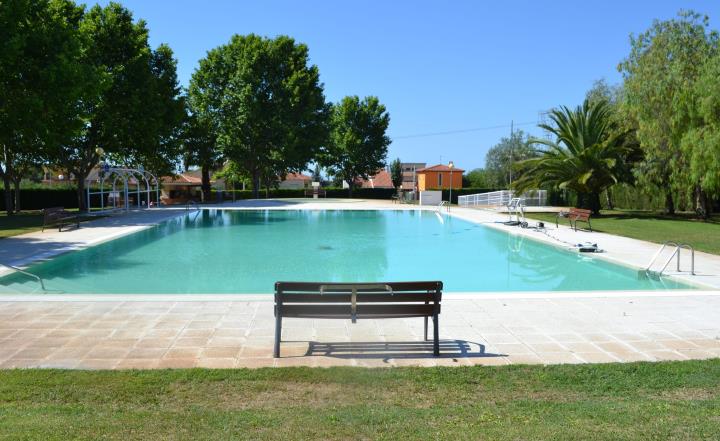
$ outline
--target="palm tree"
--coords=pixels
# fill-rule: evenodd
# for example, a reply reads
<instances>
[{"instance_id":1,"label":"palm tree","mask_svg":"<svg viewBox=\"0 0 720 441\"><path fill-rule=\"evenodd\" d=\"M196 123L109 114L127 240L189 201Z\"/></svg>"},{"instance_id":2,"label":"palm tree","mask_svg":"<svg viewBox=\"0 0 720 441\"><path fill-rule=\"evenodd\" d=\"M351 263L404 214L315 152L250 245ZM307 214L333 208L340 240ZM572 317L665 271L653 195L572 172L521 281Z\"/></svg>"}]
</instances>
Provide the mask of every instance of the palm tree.
<instances>
[{"instance_id":1,"label":"palm tree","mask_svg":"<svg viewBox=\"0 0 720 441\"><path fill-rule=\"evenodd\" d=\"M520 162L518 166L523 172L521 178L513 184L517 191L524 191L533 188L547 188L566 189L577 192L580 206L591 209L595 215L600 213L600 193L622 180L624 167L624 161L634 155L635 147L626 142L627 131L620 130L613 121L611 109L606 101L599 101L589 103L586 99L583 105L572 110L564 106L550 112L551 125L542 124L538 126L555 135L555 140L532 138L531 143L545 147L539 151L540 156Z\"/></svg>"}]
</instances>

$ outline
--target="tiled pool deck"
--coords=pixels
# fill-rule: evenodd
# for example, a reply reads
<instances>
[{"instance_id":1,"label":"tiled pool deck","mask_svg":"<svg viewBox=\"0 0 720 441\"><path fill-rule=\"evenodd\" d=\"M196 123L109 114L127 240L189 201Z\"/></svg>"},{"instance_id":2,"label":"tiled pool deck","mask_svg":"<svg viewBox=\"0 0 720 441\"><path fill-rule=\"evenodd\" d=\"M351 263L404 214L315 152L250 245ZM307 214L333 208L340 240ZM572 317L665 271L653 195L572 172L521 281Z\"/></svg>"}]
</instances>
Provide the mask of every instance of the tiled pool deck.
<instances>
[{"instance_id":1,"label":"tiled pool deck","mask_svg":"<svg viewBox=\"0 0 720 441\"><path fill-rule=\"evenodd\" d=\"M422 319L361 321L285 319L281 360L272 358L274 318L271 296L142 296L0 295L0 368L24 367L101 368L142 368L306 366L354 365L358 366L447 365L533 363L568 363L720 358L720 257L698 253L696 267L699 276L680 276L687 281L706 284L712 289L693 291L651 292L514 293L446 294L440 319L441 357L436 359L429 354L430 345L422 341ZM20 264L64 250L90 245L141 229L177 213L167 209L98 220L78 231L34 233L2 240L0 261ZM579 232L551 228L550 235L573 243L592 240L608 251L602 257L635 266L644 266L658 245L604 234ZM376 208L416 209L380 201L258 202L241 203L231 208L371 209ZM504 217L495 213L453 208L453 215L488 224ZM538 240L554 241L541 233L514 228L513 233L534 236Z\"/></svg>"}]
</instances>

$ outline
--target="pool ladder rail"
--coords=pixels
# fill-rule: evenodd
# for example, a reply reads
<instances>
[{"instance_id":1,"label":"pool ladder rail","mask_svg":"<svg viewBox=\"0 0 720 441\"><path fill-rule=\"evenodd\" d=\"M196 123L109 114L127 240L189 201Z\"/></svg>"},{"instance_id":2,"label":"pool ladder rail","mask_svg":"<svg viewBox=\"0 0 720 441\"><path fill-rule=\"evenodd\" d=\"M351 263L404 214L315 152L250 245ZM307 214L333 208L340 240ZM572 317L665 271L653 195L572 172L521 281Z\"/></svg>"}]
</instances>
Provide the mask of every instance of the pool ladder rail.
<instances>
[{"instance_id":1,"label":"pool ladder rail","mask_svg":"<svg viewBox=\"0 0 720 441\"><path fill-rule=\"evenodd\" d=\"M681 272L680 260L681 250L684 249L689 250L691 255L690 266L690 274L695 276L695 267L694 269L695 258L694 249L691 245L683 243L679 243L672 241L666 241L655 254L646 268L645 271L648 275L660 276L667 268L674 258L676 259L676 269L678 273ZM651 269L662 253L667 247L674 247L673 251L662 267L659 271L654 271Z\"/></svg>"},{"instance_id":2,"label":"pool ladder rail","mask_svg":"<svg viewBox=\"0 0 720 441\"><path fill-rule=\"evenodd\" d=\"M191 206L192 206L194 210L201 210L201 208L199 204L196 201L192 200L188 200L185 207L187 212L188 211L189 211Z\"/></svg>"},{"instance_id":3,"label":"pool ladder rail","mask_svg":"<svg viewBox=\"0 0 720 441\"><path fill-rule=\"evenodd\" d=\"M0 263L0 266L4 267L27 276L34 279L39 283L41 288L43 292L47 292L44 282L42 278L36 275L26 271L14 266L2 263Z\"/></svg>"}]
</instances>

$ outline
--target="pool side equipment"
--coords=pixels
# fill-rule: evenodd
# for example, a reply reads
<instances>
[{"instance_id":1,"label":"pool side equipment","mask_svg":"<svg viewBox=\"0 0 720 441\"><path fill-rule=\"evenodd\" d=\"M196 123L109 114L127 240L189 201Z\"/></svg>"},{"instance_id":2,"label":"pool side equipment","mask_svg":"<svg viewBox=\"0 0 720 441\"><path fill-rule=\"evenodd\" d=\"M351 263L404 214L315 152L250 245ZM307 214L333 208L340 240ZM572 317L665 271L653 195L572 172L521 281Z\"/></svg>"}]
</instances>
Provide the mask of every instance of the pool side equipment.
<instances>
[{"instance_id":1,"label":"pool side equipment","mask_svg":"<svg viewBox=\"0 0 720 441\"><path fill-rule=\"evenodd\" d=\"M578 252L585 253L593 253L601 251L596 243L587 242L583 242L585 243L580 243L575 245L575 249L576 248Z\"/></svg>"},{"instance_id":2,"label":"pool side equipment","mask_svg":"<svg viewBox=\"0 0 720 441\"><path fill-rule=\"evenodd\" d=\"M506 206L508 211L509 216L509 220L503 223L504 225L511 226L520 226L524 228L528 227L527 226L527 222L525 220L524 207L523 203L522 198L512 198ZM513 220L513 215L515 216L515 220Z\"/></svg>"}]
</instances>

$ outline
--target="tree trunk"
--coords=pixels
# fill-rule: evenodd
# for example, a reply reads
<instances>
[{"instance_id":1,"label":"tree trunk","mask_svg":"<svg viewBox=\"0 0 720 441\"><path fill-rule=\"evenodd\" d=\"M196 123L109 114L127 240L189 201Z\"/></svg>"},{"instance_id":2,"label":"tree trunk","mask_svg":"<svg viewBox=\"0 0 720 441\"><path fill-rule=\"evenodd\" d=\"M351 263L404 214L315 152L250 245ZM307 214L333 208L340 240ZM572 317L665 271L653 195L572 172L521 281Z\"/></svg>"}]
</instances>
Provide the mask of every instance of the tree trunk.
<instances>
[{"instance_id":1,"label":"tree trunk","mask_svg":"<svg viewBox=\"0 0 720 441\"><path fill-rule=\"evenodd\" d=\"M709 216L709 207L707 195L698 184L695 193L695 210L698 215L704 220L708 220Z\"/></svg>"},{"instance_id":2,"label":"tree trunk","mask_svg":"<svg viewBox=\"0 0 720 441\"><path fill-rule=\"evenodd\" d=\"M347 181L348 185L349 194L349 198L351 198L353 197L354 183L354 179Z\"/></svg>"},{"instance_id":3,"label":"tree trunk","mask_svg":"<svg viewBox=\"0 0 720 441\"><path fill-rule=\"evenodd\" d=\"M675 213L675 206L672 193L669 189L666 193L666 203L665 201L666 210L667 214L674 215Z\"/></svg>"},{"instance_id":4,"label":"tree trunk","mask_svg":"<svg viewBox=\"0 0 720 441\"><path fill-rule=\"evenodd\" d=\"M606 191L606 200L607 206L609 210L613 210L614 208L612 197L611 188L607 188Z\"/></svg>"},{"instance_id":5,"label":"tree trunk","mask_svg":"<svg viewBox=\"0 0 720 441\"><path fill-rule=\"evenodd\" d=\"M259 172L257 171L253 171L252 174L253 197L255 199L259 199L260 183L260 179Z\"/></svg>"},{"instance_id":6,"label":"tree trunk","mask_svg":"<svg viewBox=\"0 0 720 441\"><path fill-rule=\"evenodd\" d=\"M10 179L7 175L7 172L2 175L4 186L4 196L6 213L8 216L12 215L14 211L13 208L13 200L11 190L11 183Z\"/></svg>"},{"instance_id":7,"label":"tree trunk","mask_svg":"<svg viewBox=\"0 0 720 441\"><path fill-rule=\"evenodd\" d=\"M79 211L83 212L87 212L88 208L86 203L85 184L85 177L80 177L80 175L76 175L77 177L77 189L78 203Z\"/></svg>"},{"instance_id":8,"label":"tree trunk","mask_svg":"<svg viewBox=\"0 0 720 441\"><path fill-rule=\"evenodd\" d=\"M210 170L208 166L201 166L201 187L203 195L203 200L207 202L211 200Z\"/></svg>"},{"instance_id":9,"label":"tree trunk","mask_svg":"<svg viewBox=\"0 0 720 441\"><path fill-rule=\"evenodd\" d=\"M18 213L21 211L21 199L20 186L21 180L19 177L15 179L13 179L14 189L14 211Z\"/></svg>"},{"instance_id":10,"label":"tree trunk","mask_svg":"<svg viewBox=\"0 0 720 441\"><path fill-rule=\"evenodd\" d=\"M592 212L593 215L600 215L601 204L600 201L600 194L596 192L597 193L592 193L588 195L589 199L589 207Z\"/></svg>"}]
</instances>

